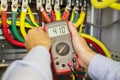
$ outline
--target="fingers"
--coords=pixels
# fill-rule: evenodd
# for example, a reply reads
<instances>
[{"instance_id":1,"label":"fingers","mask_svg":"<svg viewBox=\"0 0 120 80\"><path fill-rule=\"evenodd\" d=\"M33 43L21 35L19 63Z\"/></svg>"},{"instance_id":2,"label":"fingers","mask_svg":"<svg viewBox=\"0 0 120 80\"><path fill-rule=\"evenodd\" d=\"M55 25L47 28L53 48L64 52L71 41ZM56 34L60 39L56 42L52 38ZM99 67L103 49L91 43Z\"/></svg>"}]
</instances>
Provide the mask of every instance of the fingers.
<instances>
[{"instance_id":1,"label":"fingers","mask_svg":"<svg viewBox=\"0 0 120 80\"><path fill-rule=\"evenodd\" d=\"M76 35L78 35L77 31L74 25L70 22L69 23L69 28L73 36Z\"/></svg>"},{"instance_id":2,"label":"fingers","mask_svg":"<svg viewBox=\"0 0 120 80\"><path fill-rule=\"evenodd\" d=\"M33 29L31 29L29 30L27 35L23 38L25 38L25 47L29 50L31 50L33 47L38 46L43 46L47 48L49 50L51 43L51 41L47 34L47 33L44 32L42 28L38 27L37 27Z\"/></svg>"},{"instance_id":3,"label":"fingers","mask_svg":"<svg viewBox=\"0 0 120 80\"><path fill-rule=\"evenodd\" d=\"M36 27L35 30L39 32L40 30L40 32L44 32L42 27Z\"/></svg>"}]
</instances>

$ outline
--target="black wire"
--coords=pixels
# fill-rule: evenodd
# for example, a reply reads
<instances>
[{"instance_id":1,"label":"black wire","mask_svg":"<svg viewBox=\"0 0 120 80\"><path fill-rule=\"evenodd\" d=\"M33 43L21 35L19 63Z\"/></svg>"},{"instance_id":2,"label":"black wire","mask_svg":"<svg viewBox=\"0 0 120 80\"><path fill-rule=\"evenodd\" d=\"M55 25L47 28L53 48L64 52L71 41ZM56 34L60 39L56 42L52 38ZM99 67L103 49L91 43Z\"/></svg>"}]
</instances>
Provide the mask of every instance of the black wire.
<instances>
[{"instance_id":1,"label":"black wire","mask_svg":"<svg viewBox=\"0 0 120 80\"><path fill-rule=\"evenodd\" d=\"M39 8L38 12L38 16L40 16L38 20L39 20L39 25L42 26L42 23L41 12Z\"/></svg>"},{"instance_id":2,"label":"black wire","mask_svg":"<svg viewBox=\"0 0 120 80\"><path fill-rule=\"evenodd\" d=\"M118 23L120 23L120 20L117 20L115 21L110 24L104 26L100 25L96 25L89 22L85 22L84 26L85 24L85 26L90 25L96 28L106 28Z\"/></svg>"},{"instance_id":3,"label":"black wire","mask_svg":"<svg viewBox=\"0 0 120 80\"><path fill-rule=\"evenodd\" d=\"M120 22L120 20L116 20L118 21L115 21L112 23L105 26L102 27L107 27L111 26Z\"/></svg>"}]
</instances>

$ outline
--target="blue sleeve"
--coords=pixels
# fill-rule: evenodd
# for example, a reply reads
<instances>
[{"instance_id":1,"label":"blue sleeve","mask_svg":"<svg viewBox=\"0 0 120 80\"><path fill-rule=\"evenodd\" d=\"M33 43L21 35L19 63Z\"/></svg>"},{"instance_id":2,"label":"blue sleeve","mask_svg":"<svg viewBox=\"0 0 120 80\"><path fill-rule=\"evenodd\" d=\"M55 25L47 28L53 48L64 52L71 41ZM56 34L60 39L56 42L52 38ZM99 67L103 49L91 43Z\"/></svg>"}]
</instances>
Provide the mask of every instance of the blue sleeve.
<instances>
[{"instance_id":1,"label":"blue sleeve","mask_svg":"<svg viewBox=\"0 0 120 80\"><path fill-rule=\"evenodd\" d=\"M117 62L107 58L99 54L95 55L97 56L94 56L89 65L88 69L88 73L89 75L92 79L93 80L120 80L120 62Z\"/></svg>"},{"instance_id":2,"label":"blue sleeve","mask_svg":"<svg viewBox=\"0 0 120 80\"><path fill-rule=\"evenodd\" d=\"M48 51L45 47L40 46L36 46L38 47L33 48L26 56L23 60L19 60L12 63L5 73L2 79L3 80L52 80L51 66L51 62L50 55Z\"/></svg>"}]
</instances>

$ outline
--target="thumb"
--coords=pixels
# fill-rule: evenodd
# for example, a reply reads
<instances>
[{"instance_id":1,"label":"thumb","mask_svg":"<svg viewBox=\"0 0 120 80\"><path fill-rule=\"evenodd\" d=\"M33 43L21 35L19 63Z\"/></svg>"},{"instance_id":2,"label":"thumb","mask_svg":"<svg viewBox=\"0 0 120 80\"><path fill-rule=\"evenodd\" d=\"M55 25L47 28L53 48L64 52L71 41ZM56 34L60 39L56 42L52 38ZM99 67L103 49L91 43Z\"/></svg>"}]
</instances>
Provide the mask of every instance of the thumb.
<instances>
[{"instance_id":1,"label":"thumb","mask_svg":"<svg viewBox=\"0 0 120 80\"><path fill-rule=\"evenodd\" d=\"M70 22L69 23L69 28L72 35L72 36L77 35L78 35L77 31L74 25Z\"/></svg>"}]
</instances>

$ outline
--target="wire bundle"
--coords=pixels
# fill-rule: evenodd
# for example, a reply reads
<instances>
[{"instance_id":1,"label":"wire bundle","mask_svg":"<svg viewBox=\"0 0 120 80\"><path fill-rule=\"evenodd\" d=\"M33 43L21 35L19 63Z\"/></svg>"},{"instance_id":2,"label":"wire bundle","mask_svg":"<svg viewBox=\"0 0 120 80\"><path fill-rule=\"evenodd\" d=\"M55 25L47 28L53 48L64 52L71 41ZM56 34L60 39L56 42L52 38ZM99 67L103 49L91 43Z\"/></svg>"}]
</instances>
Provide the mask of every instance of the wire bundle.
<instances>
[{"instance_id":1,"label":"wire bundle","mask_svg":"<svg viewBox=\"0 0 120 80\"><path fill-rule=\"evenodd\" d=\"M2 23L4 34L7 40L13 44L18 46L20 47L24 47L24 37L26 36L27 32L26 33L26 28L30 28L39 27L38 23L36 23L36 21L30 7L28 6L27 8L28 14L30 18L30 19L26 16L27 12L22 10L19 7L18 10L20 14L20 21L15 19L17 19L17 12L12 12L12 19L8 20L7 19L7 15L6 11L3 11L2 9L2 22L0 20L0 23ZM76 28L80 28L79 32L81 36L82 35L85 38L87 42L92 44L98 51L100 53L103 55L105 54L108 57L110 57L109 52L105 46L99 41L95 39L93 39L93 37L83 33L81 33L82 31L82 26L84 23L86 15L86 7L85 5L81 6L80 11L76 10L75 11L75 7L73 8L72 13L70 12L71 8L67 6L65 7L63 12L62 13L58 6L57 10L56 8L52 9L51 10L49 15L51 16L48 16L48 14L43 7L40 9L41 13L40 15L42 15L42 22L47 23L51 22L52 21L66 20L70 21L69 20L73 22L74 23ZM15 40L11 37L10 36L9 32L8 34L8 29L7 24L12 26L12 30L15 36L18 41ZM93 3L94 3L94 2L98 4L106 4L103 2L105 2L104 0L100 3L101 2L97 2L93 0L90 1ZM17 27L20 27L20 30L22 34L22 37L17 28ZM111 4L115 1L117 0L110 0L109 3L110 4L111 2ZM106 5L108 4L107 2ZM79 15L78 13L79 11Z\"/></svg>"},{"instance_id":2,"label":"wire bundle","mask_svg":"<svg viewBox=\"0 0 120 80\"><path fill-rule=\"evenodd\" d=\"M25 42L24 37L25 37L27 33L25 28L28 28L39 27L38 23L35 22L35 19L31 10L29 6L27 7L29 18L30 16L30 20L26 15L27 13L26 11L22 11L19 6L18 11L20 14L20 20L17 20L17 12L14 12L13 10L12 15L12 19L8 19L7 21L7 18L6 19L6 20L4 20L0 21L0 23L4 24L2 22L6 21L6 25L9 24L7 25L11 25L13 33L14 33L15 37L19 42L20 40L20 43L24 44L24 40ZM70 15L71 17L70 12L70 10L65 9L65 10L62 14L60 10L55 11L55 13L52 9L50 12L50 15L51 17L48 16L48 14L44 9L43 7L40 11L41 11L42 18L42 22L48 23L52 21L67 20L69 20ZM83 24L85 17L85 13L84 11L80 12L80 15L78 19L78 11L77 14L75 13L74 12L75 16L73 19L73 23L74 22L76 27L77 27L82 24ZM19 46L18 44L14 43L11 41L11 43L20 47L21 47L21 45ZM2 11L3 15L2 13L2 18L3 16L6 17L8 16L6 15L4 15L4 11ZM21 35L19 32L17 28L18 27L20 27ZM4 29L3 27L3 31L5 31ZM9 39L8 40L9 42Z\"/></svg>"},{"instance_id":3,"label":"wire bundle","mask_svg":"<svg viewBox=\"0 0 120 80\"><path fill-rule=\"evenodd\" d=\"M19 42L13 39L8 32L8 29L6 21L7 15L6 11L2 11L2 26L4 34L7 40L11 43L18 46L23 47L24 47L24 43Z\"/></svg>"},{"instance_id":4,"label":"wire bundle","mask_svg":"<svg viewBox=\"0 0 120 80\"><path fill-rule=\"evenodd\" d=\"M116 2L118 1L116 0L102 0L102 2L100 2L97 0L91 0L92 5L96 8L99 9L107 8L108 7L118 10L120 10L120 4Z\"/></svg>"}]
</instances>

